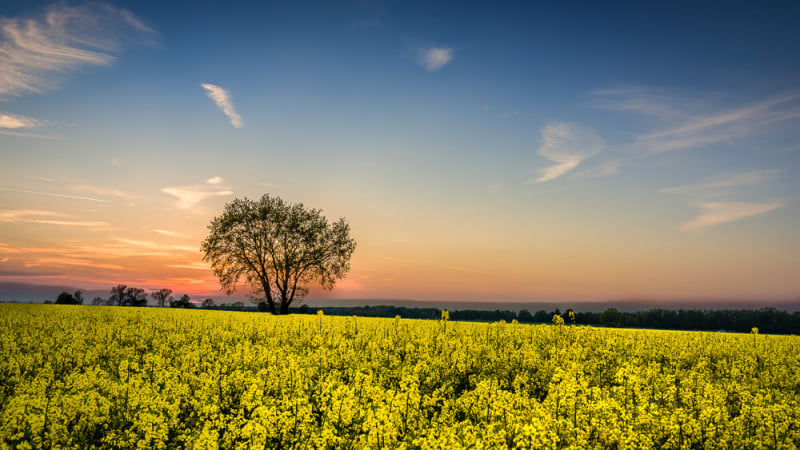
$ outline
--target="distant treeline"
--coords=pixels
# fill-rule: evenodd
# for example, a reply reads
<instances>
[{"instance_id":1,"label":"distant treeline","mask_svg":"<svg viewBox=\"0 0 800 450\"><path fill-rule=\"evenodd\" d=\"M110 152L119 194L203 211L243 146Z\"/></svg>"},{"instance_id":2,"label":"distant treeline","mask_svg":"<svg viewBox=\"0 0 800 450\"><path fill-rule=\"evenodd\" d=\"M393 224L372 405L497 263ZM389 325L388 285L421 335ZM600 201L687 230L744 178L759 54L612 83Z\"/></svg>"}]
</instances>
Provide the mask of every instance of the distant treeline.
<instances>
[{"instance_id":1,"label":"distant treeline","mask_svg":"<svg viewBox=\"0 0 800 450\"><path fill-rule=\"evenodd\" d=\"M494 322L499 321L527 323L556 323L639 328L749 332L756 327L761 333L782 334L800 334L800 312L790 313L773 308L764 308L757 310L673 310L657 309L633 312L620 312L612 307L600 313L578 312L568 309L562 313L559 308L553 311L539 310L533 313L527 310L516 311L506 310L449 310L449 320ZM192 308L268 312L267 303L260 303L256 306L246 306L241 302L218 305L212 299L208 298L199 303L193 302L187 294L177 299L171 296L173 290L164 288L147 294L145 290L120 284L111 288L109 298L95 297L90 305L121 306L148 306L148 296L154 300L155 307ZM313 307L303 306L289 309L290 313L301 314L315 314L320 310L329 315L375 317L395 317L439 320L442 316L442 308L421 308L385 305L346 307ZM73 293L63 292L55 299L55 304L84 304L83 292L79 290Z\"/></svg>"},{"instance_id":2,"label":"distant treeline","mask_svg":"<svg viewBox=\"0 0 800 450\"><path fill-rule=\"evenodd\" d=\"M518 311L500 310L489 311L481 310L457 310L449 311L450 320L495 322L502 320L509 322L516 320L521 323L553 323L554 316L560 316L565 324L594 325L639 328L749 332L755 327L762 333L781 334L798 334L800 330L800 312L789 313L772 308L764 308L757 310L668 310L660 309L632 312L622 312L611 308L601 313L585 312L574 312L574 322L570 316L571 308L562 313L559 309L552 311L539 310L533 313L527 310ZM315 308L304 305L299 308L291 308L289 312L301 314L314 314L320 310L329 315L337 315L373 317L394 317L398 315L403 318L432 319L440 319L442 310L437 308L415 308L387 306L329 307Z\"/></svg>"}]
</instances>

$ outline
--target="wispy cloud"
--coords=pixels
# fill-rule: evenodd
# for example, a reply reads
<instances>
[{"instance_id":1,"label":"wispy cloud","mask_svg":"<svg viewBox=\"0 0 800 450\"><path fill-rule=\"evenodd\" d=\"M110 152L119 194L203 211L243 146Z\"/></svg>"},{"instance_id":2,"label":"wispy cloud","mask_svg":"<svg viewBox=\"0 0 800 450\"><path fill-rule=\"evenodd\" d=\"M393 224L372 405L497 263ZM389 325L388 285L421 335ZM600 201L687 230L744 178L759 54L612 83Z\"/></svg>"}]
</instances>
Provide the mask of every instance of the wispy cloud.
<instances>
[{"instance_id":1,"label":"wispy cloud","mask_svg":"<svg viewBox=\"0 0 800 450\"><path fill-rule=\"evenodd\" d=\"M0 128L12 129L27 128L33 128L44 125L46 123L29 117L0 112Z\"/></svg>"},{"instance_id":2,"label":"wispy cloud","mask_svg":"<svg viewBox=\"0 0 800 450\"><path fill-rule=\"evenodd\" d=\"M197 263L185 264L179 264L167 265L167 267L176 268L188 269L195 270L205 270L209 271L212 269L206 264L201 263Z\"/></svg>"},{"instance_id":3,"label":"wispy cloud","mask_svg":"<svg viewBox=\"0 0 800 450\"><path fill-rule=\"evenodd\" d=\"M715 195L720 195L727 189L747 185L757 184L775 177L781 171L777 169L760 170L738 173L733 173L712 177L701 183L661 189L659 192L666 193L685 194L692 195L703 195L711 192Z\"/></svg>"},{"instance_id":4,"label":"wispy cloud","mask_svg":"<svg viewBox=\"0 0 800 450\"><path fill-rule=\"evenodd\" d=\"M31 217L61 217L62 215L54 212L38 210L0 210L0 222L14 222Z\"/></svg>"},{"instance_id":5,"label":"wispy cloud","mask_svg":"<svg viewBox=\"0 0 800 450\"><path fill-rule=\"evenodd\" d=\"M223 181L224 180L220 177L217 176L210 178L207 180L206 181L208 184L217 185L221 184Z\"/></svg>"},{"instance_id":6,"label":"wispy cloud","mask_svg":"<svg viewBox=\"0 0 800 450\"><path fill-rule=\"evenodd\" d=\"M40 93L57 87L58 79L82 66L111 64L115 58L112 54L119 51L122 44L134 38L152 39L158 34L129 11L104 4L89 4L82 6L69 6L64 3L57 3L47 9L42 16L30 19L0 19L0 99L32 92Z\"/></svg>"},{"instance_id":7,"label":"wispy cloud","mask_svg":"<svg viewBox=\"0 0 800 450\"><path fill-rule=\"evenodd\" d=\"M259 185L264 187L277 188L280 186L278 185L264 182L260 182Z\"/></svg>"},{"instance_id":8,"label":"wispy cloud","mask_svg":"<svg viewBox=\"0 0 800 450\"><path fill-rule=\"evenodd\" d=\"M428 48L420 48L417 53L418 59L418 63L424 68L429 71L436 71L442 68L453 60L454 56L454 51L452 48L438 47L432 47Z\"/></svg>"},{"instance_id":9,"label":"wispy cloud","mask_svg":"<svg viewBox=\"0 0 800 450\"><path fill-rule=\"evenodd\" d=\"M781 170L772 169L733 173L729 173L706 178L703 182L662 189L658 192L685 195L695 199L695 206L702 211L693 219L680 227L680 231L695 231L716 225L739 220L752 216L762 214L784 206L783 201L748 202L726 201L716 201L717 198L724 196L734 189L744 186L755 185L774 178Z\"/></svg>"},{"instance_id":10,"label":"wispy cloud","mask_svg":"<svg viewBox=\"0 0 800 450\"><path fill-rule=\"evenodd\" d=\"M184 238L186 236L182 234L177 232L166 230L156 229L152 229L153 232L163 235L174 237Z\"/></svg>"},{"instance_id":11,"label":"wispy cloud","mask_svg":"<svg viewBox=\"0 0 800 450\"><path fill-rule=\"evenodd\" d=\"M109 269L119 269L117 262L123 259L134 258L166 258L165 263L176 264L191 264L199 259L199 248L190 246L159 243L148 241L120 238L116 238L111 241L98 245L85 244L77 241L63 243L57 247L29 247L0 243L0 254L7 254L14 255L14 259L25 262L28 266L69 265L76 265ZM125 270L135 270L126 265Z\"/></svg>"},{"instance_id":12,"label":"wispy cloud","mask_svg":"<svg viewBox=\"0 0 800 450\"><path fill-rule=\"evenodd\" d=\"M685 109L697 111L702 105L698 98L686 98L675 95L662 90L633 86L596 90L592 92L594 106L602 109L631 112L653 117L667 121L675 121L685 118L685 114L679 111Z\"/></svg>"},{"instance_id":13,"label":"wispy cloud","mask_svg":"<svg viewBox=\"0 0 800 450\"><path fill-rule=\"evenodd\" d=\"M188 209L198 204L208 198L218 196L226 196L233 195L233 191L227 190L211 191L204 188L205 187L189 186L179 186L177 187L170 187L161 189L161 192L172 196L178 199L176 203L176 207L182 209Z\"/></svg>"},{"instance_id":14,"label":"wispy cloud","mask_svg":"<svg viewBox=\"0 0 800 450\"><path fill-rule=\"evenodd\" d=\"M0 222L23 223L31 223L52 225L97 228L103 228L108 226L108 223L99 221L92 221L70 220L70 216L49 211L31 210L0 210Z\"/></svg>"},{"instance_id":15,"label":"wispy cloud","mask_svg":"<svg viewBox=\"0 0 800 450\"><path fill-rule=\"evenodd\" d=\"M704 212L698 215L696 218L680 227L680 231L696 231L703 228L739 220L749 217L762 214L784 206L782 202L777 202L755 203L733 202L713 202L701 203L697 205Z\"/></svg>"},{"instance_id":16,"label":"wispy cloud","mask_svg":"<svg viewBox=\"0 0 800 450\"><path fill-rule=\"evenodd\" d=\"M100 199L88 197L77 196L65 194L41 192L10 188L0 187L0 190L11 192L15 192L53 197L73 199L90 201L104 203L112 203L108 200Z\"/></svg>"},{"instance_id":17,"label":"wispy cloud","mask_svg":"<svg viewBox=\"0 0 800 450\"><path fill-rule=\"evenodd\" d=\"M200 250L196 247L181 245L165 245L162 243L125 238L115 238L114 241L118 243L117 246L120 244L131 248L162 251L165 250L175 250L189 252L197 252Z\"/></svg>"},{"instance_id":18,"label":"wispy cloud","mask_svg":"<svg viewBox=\"0 0 800 450\"><path fill-rule=\"evenodd\" d=\"M527 181L526 184L538 183L552 180L573 170L584 160L600 152L604 147L604 141L590 130L564 123L550 123L542 129L542 144L538 151L539 155L556 163L556 165L542 169L539 177Z\"/></svg>"},{"instance_id":19,"label":"wispy cloud","mask_svg":"<svg viewBox=\"0 0 800 450\"><path fill-rule=\"evenodd\" d=\"M599 100L597 105L603 108L634 112L662 118L663 129L637 136L634 146L643 148L652 153L657 153L701 147L715 143L733 140L764 131L768 125L778 122L800 119L800 90L783 92L759 101L732 108L715 106L713 101L686 98L651 93L647 89L620 89L596 91L595 95ZM698 109L706 112L697 113Z\"/></svg>"},{"instance_id":20,"label":"wispy cloud","mask_svg":"<svg viewBox=\"0 0 800 450\"><path fill-rule=\"evenodd\" d=\"M574 177L579 178L596 178L614 175L618 173L621 162L620 160L613 160L582 171L575 174Z\"/></svg>"},{"instance_id":21,"label":"wispy cloud","mask_svg":"<svg viewBox=\"0 0 800 450\"><path fill-rule=\"evenodd\" d=\"M108 187L102 187L87 185L74 186L74 190L86 192L99 195L119 197L125 199L131 199L135 197L133 194L119 190L119 189Z\"/></svg>"},{"instance_id":22,"label":"wispy cloud","mask_svg":"<svg viewBox=\"0 0 800 450\"><path fill-rule=\"evenodd\" d=\"M213 100L216 104L229 118L232 125L236 128L242 128L244 124L242 119L236 111L230 98L229 92L221 87L211 84L204 83L200 85L207 91L208 97Z\"/></svg>"},{"instance_id":23,"label":"wispy cloud","mask_svg":"<svg viewBox=\"0 0 800 450\"><path fill-rule=\"evenodd\" d=\"M17 278L21 277L26 278L63 278L68 276L62 273L52 272L36 272L26 271L4 270L0 270L0 277L7 278ZM0 262L4 262L8 260L8 258L0 259Z\"/></svg>"},{"instance_id":24,"label":"wispy cloud","mask_svg":"<svg viewBox=\"0 0 800 450\"><path fill-rule=\"evenodd\" d=\"M49 182L53 182L54 180L50 178L48 178L35 176L32 178L39 180Z\"/></svg>"},{"instance_id":25,"label":"wispy cloud","mask_svg":"<svg viewBox=\"0 0 800 450\"><path fill-rule=\"evenodd\" d=\"M32 133L29 133L0 129L0 134L5 135L17 136L24 137L29 137L45 139L58 139L51 136Z\"/></svg>"},{"instance_id":26,"label":"wispy cloud","mask_svg":"<svg viewBox=\"0 0 800 450\"><path fill-rule=\"evenodd\" d=\"M55 267L74 266L89 267L97 269L126 270L136 270L129 267L124 267L120 265L111 263L99 263L89 259L83 259L71 257L47 257L43 258L37 258L25 264L25 267L33 267L42 266Z\"/></svg>"}]
</instances>

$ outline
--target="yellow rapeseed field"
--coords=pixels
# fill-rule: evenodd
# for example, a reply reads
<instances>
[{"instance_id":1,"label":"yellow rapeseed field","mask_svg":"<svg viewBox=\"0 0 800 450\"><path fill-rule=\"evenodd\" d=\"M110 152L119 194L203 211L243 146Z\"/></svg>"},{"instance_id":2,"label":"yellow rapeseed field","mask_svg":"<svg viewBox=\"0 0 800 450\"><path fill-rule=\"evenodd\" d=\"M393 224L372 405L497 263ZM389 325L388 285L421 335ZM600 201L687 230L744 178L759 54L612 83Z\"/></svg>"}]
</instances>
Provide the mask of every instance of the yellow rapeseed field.
<instances>
[{"instance_id":1,"label":"yellow rapeseed field","mask_svg":"<svg viewBox=\"0 0 800 450\"><path fill-rule=\"evenodd\" d=\"M0 304L0 447L5 448L383 448L744 448L787 449L800 447L800 338L793 336L609 329L562 325L495 324L321 316L273 316L258 313L142 308Z\"/></svg>"}]
</instances>

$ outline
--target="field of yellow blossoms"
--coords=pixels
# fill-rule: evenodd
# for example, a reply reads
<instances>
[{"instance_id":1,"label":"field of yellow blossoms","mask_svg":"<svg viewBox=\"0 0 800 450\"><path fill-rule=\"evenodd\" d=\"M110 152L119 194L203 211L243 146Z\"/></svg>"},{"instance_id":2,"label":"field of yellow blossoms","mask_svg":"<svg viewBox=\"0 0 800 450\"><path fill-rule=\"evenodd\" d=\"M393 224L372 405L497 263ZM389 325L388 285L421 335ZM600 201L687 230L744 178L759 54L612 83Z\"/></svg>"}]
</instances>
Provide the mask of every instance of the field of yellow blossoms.
<instances>
[{"instance_id":1,"label":"field of yellow blossoms","mask_svg":"<svg viewBox=\"0 0 800 450\"><path fill-rule=\"evenodd\" d=\"M416 448L745 448L786 449L800 447L800 338L793 336L607 329L565 325L496 324L298 315L280 317L257 313L172 309L2 304L0 308L0 447L5 448Z\"/></svg>"}]
</instances>

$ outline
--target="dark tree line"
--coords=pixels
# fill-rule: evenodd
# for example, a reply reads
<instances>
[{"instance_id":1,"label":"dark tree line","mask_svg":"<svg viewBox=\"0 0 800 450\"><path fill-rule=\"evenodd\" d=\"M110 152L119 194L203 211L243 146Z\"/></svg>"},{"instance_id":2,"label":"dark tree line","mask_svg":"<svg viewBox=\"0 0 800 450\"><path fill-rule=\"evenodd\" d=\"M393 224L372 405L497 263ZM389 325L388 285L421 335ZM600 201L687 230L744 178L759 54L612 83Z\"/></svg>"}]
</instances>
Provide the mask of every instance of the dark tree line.
<instances>
[{"instance_id":1,"label":"dark tree line","mask_svg":"<svg viewBox=\"0 0 800 450\"><path fill-rule=\"evenodd\" d=\"M570 308L562 313L558 308L554 311L539 310L532 313L528 310L515 311L507 310L449 310L450 320L491 322L516 320L521 323L552 323L555 315L561 316L565 324L596 325L615 327L748 332L756 326L761 333L782 334L800 334L800 312L790 313L773 308L764 308L756 310L673 310L657 309L633 312L623 312L610 308L602 312L575 312ZM336 315L372 317L394 317L398 315L404 318L439 320L443 314L440 308L419 308L384 305L377 306L331 307L316 308L303 305L298 308L290 308L289 312L297 314L314 314L320 310L329 315ZM119 285L111 288L111 296L107 299L97 297L92 300L91 305L128 306L147 306L147 295L143 289ZM178 308L194 308L198 307L187 294L175 300L170 289L161 289L148 295L155 300L155 306ZM259 303L257 307L247 307L241 302L218 305L212 299L208 298L201 302L199 308L240 311L247 310L269 312L271 308L264 302ZM55 301L56 304L84 304L82 290L72 293L62 292Z\"/></svg>"},{"instance_id":2,"label":"dark tree line","mask_svg":"<svg viewBox=\"0 0 800 450\"><path fill-rule=\"evenodd\" d=\"M753 327L757 327L761 333L782 334L800 334L800 312L789 313L772 308L764 308L757 310L668 310L660 309L632 312L620 312L612 307L602 312L575 312L570 308L562 313L559 309L552 311L539 310L533 313L527 310L517 312L508 310L453 310L449 312L451 320L493 322L503 320L507 322L515 320L521 323L552 323L554 315L561 316L565 324L590 325L637 328L750 332ZM292 308L291 313L314 314L320 310L329 315L335 315L375 317L394 317L399 314L402 318L435 319L441 318L441 310L437 308L415 308L388 306L330 307L315 308L304 305L299 308Z\"/></svg>"},{"instance_id":3,"label":"dark tree line","mask_svg":"<svg viewBox=\"0 0 800 450\"><path fill-rule=\"evenodd\" d=\"M155 302L155 306L162 307L168 306L174 308L194 308L196 305L191 300L190 296L184 295L177 299L171 296L173 291L170 289L163 288L147 294L143 288L130 287L124 284L120 284L111 288L109 298L96 297L91 301L91 305L98 306L122 306L143 307L148 306L148 296L152 298ZM84 300L81 289L72 294L63 291L57 298L55 304L83 304ZM201 305L206 308L212 308L216 306L212 299L206 299Z\"/></svg>"},{"instance_id":4,"label":"dark tree line","mask_svg":"<svg viewBox=\"0 0 800 450\"><path fill-rule=\"evenodd\" d=\"M658 309L634 312L621 312L611 309L601 313L576 313L576 322L587 324L598 324L610 326L689 330L721 330L743 332L747 332L756 326L762 333L785 334L800 334L800 312L790 313L773 308L763 308L756 310L670 310Z\"/></svg>"}]
</instances>

